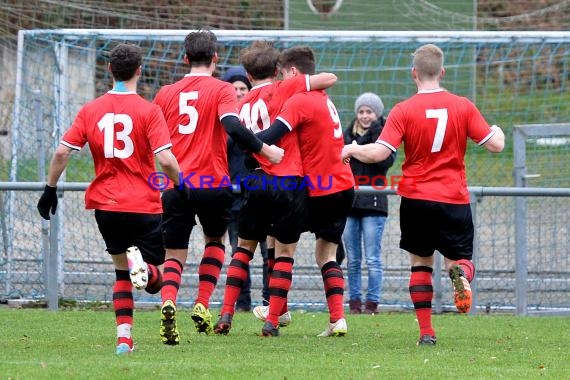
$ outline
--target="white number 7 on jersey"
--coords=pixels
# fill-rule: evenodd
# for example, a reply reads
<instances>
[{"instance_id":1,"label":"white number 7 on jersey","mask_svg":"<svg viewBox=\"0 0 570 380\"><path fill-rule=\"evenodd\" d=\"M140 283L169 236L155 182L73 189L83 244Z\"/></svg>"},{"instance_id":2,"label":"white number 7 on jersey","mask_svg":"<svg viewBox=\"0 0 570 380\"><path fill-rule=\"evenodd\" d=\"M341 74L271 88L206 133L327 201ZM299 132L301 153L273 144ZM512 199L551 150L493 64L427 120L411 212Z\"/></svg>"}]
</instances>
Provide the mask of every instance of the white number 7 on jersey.
<instances>
[{"instance_id":1,"label":"white number 7 on jersey","mask_svg":"<svg viewBox=\"0 0 570 380\"><path fill-rule=\"evenodd\" d=\"M434 138L431 150L431 152L439 152L441 149L444 137L448 119L447 109L426 109L426 118L433 118L437 119L437 124Z\"/></svg>"}]
</instances>

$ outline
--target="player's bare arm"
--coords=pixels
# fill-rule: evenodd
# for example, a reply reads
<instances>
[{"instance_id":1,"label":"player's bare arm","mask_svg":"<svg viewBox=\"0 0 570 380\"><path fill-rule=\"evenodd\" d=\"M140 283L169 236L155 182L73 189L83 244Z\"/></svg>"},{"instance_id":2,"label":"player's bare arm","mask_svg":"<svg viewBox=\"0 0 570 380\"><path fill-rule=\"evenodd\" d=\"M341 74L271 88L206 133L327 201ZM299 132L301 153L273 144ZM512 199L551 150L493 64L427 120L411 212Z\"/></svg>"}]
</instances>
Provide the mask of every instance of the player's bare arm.
<instances>
[{"instance_id":1,"label":"player's bare arm","mask_svg":"<svg viewBox=\"0 0 570 380\"><path fill-rule=\"evenodd\" d=\"M500 153L504 148L505 142L505 138L504 133L500 127L496 125L492 125L491 129L494 133L483 145L487 150L493 153Z\"/></svg>"},{"instance_id":2,"label":"player's bare arm","mask_svg":"<svg viewBox=\"0 0 570 380\"><path fill-rule=\"evenodd\" d=\"M341 154L341 158L343 162L347 163L351 157L353 157L358 160L364 163L371 163L380 162L386 160L394 152L384 145L379 143L372 143L363 145L359 145L354 142L351 144L345 145L343 149Z\"/></svg>"},{"instance_id":3,"label":"player's bare arm","mask_svg":"<svg viewBox=\"0 0 570 380\"><path fill-rule=\"evenodd\" d=\"M162 169L168 176L173 182L175 186L179 186L179 178L180 168L177 160L171 151L171 149L165 149L156 153L156 157Z\"/></svg>"},{"instance_id":4,"label":"player's bare arm","mask_svg":"<svg viewBox=\"0 0 570 380\"><path fill-rule=\"evenodd\" d=\"M337 80L337 76L332 73L325 72L309 76L309 85L311 90L321 90L326 89L331 87L335 84Z\"/></svg>"},{"instance_id":5,"label":"player's bare arm","mask_svg":"<svg viewBox=\"0 0 570 380\"><path fill-rule=\"evenodd\" d=\"M47 180L47 185L51 187L56 187L59 179L68 164L69 158L73 151L74 150L63 144L59 144L54 153L50 166L48 173Z\"/></svg>"}]
</instances>

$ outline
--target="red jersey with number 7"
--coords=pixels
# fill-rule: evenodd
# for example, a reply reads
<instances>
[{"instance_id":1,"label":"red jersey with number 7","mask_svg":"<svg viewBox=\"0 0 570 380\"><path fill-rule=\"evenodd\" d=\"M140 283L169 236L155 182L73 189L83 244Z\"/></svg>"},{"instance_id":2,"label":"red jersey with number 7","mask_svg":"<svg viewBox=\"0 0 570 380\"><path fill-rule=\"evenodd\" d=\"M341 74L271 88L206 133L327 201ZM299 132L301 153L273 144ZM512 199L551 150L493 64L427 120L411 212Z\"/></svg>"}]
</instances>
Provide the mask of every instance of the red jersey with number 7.
<instances>
[{"instance_id":1,"label":"red jersey with number 7","mask_svg":"<svg viewBox=\"0 0 570 380\"><path fill-rule=\"evenodd\" d=\"M456 204L469 204L469 198L464 159L468 137L480 145L485 143L494 133L475 105L467 98L455 95L442 89L427 91L420 91L410 98L397 104L390 112L382 132L377 141L395 152L403 141L405 157L402 167L403 179L398 184L398 194L405 197Z\"/></svg>"},{"instance_id":2,"label":"red jersey with number 7","mask_svg":"<svg viewBox=\"0 0 570 380\"><path fill-rule=\"evenodd\" d=\"M186 182L190 182L195 188L222 187L231 186L228 173L227 150L227 134L220 120L227 115L233 115L239 117L237 110L237 98L235 90L231 84L212 77L208 74L187 74L184 78L172 84L163 86L155 96L154 103L160 106L167 122L173 146L173 153L177 159Z\"/></svg>"},{"instance_id":3,"label":"red jersey with number 7","mask_svg":"<svg viewBox=\"0 0 570 380\"><path fill-rule=\"evenodd\" d=\"M309 196L322 196L349 189L354 187L354 178L350 166L343 163L340 158L344 142L341 123L336 108L325 92L321 90L296 94L287 101L277 119L283 122L291 130L297 129L302 162Z\"/></svg>"},{"instance_id":4,"label":"red jersey with number 7","mask_svg":"<svg viewBox=\"0 0 570 380\"><path fill-rule=\"evenodd\" d=\"M286 100L295 94L310 90L308 75L298 75L287 80L270 83L266 83L253 87L240 103L240 119L254 134L268 128L275 119L279 113ZM276 176L303 176L303 170L296 130L295 130L281 138L277 145L284 150L284 156L282 160L279 164L273 164L264 157L258 154L254 154L254 156L265 173Z\"/></svg>"},{"instance_id":5,"label":"red jersey with number 7","mask_svg":"<svg viewBox=\"0 0 570 380\"><path fill-rule=\"evenodd\" d=\"M83 106L77 115L72 125L62 138L61 144L75 150L80 150L88 143L94 161L95 177L85 193L86 208L110 211L156 214L162 213L162 205L159 191L149 186L149 177L156 172L154 154L172 147L166 123L159 107L149 102L133 92L123 92L109 91L108 93Z\"/></svg>"}]
</instances>

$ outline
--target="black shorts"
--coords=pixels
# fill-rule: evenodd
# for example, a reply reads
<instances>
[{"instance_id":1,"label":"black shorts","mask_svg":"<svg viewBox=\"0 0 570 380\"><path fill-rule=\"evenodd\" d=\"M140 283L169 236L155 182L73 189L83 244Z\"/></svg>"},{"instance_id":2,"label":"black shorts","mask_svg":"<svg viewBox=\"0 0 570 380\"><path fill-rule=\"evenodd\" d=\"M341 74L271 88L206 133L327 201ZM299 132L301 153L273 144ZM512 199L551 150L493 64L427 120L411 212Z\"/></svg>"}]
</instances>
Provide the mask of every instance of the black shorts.
<instances>
[{"instance_id":1,"label":"black shorts","mask_svg":"<svg viewBox=\"0 0 570 380\"><path fill-rule=\"evenodd\" d=\"M451 260L472 259L474 231L470 204L452 204L440 202L413 199L402 197L400 208L400 225L401 233L400 248L418 256L427 257L432 256L435 250L439 251L442 255Z\"/></svg>"},{"instance_id":2,"label":"black shorts","mask_svg":"<svg viewBox=\"0 0 570 380\"><path fill-rule=\"evenodd\" d=\"M161 229L161 214L148 214L125 212L116 212L99 210L95 210L95 218L100 232L105 242L108 253L114 255L125 253L128 248L134 245L138 247L142 255L145 262L155 265L160 265L164 263L165 257L165 252L163 244Z\"/></svg>"},{"instance_id":3,"label":"black shorts","mask_svg":"<svg viewBox=\"0 0 570 380\"><path fill-rule=\"evenodd\" d=\"M354 197L354 189L350 188L339 192L322 196L308 197L308 204L309 218L308 229L315 234L316 238L321 238L333 243L339 244L344 230L348 213L352 208Z\"/></svg>"},{"instance_id":4,"label":"black shorts","mask_svg":"<svg viewBox=\"0 0 570 380\"><path fill-rule=\"evenodd\" d=\"M298 242L301 234L306 228L307 203L307 189L302 184L302 177L288 176L272 176L257 170L243 179L241 185L243 196L243 202L239 214L238 236L243 239L261 242L266 240L267 235L271 235L284 244L290 244Z\"/></svg>"},{"instance_id":5,"label":"black shorts","mask_svg":"<svg viewBox=\"0 0 570 380\"><path fill-rule=\"evenodd\" d=\"M222 238L226 232L230 218L233 199L231 186L222 188L194 189L188 189L184 192L180 192L174 189L167 190L162 194L163 214L162 230L165 247L171 249L184 249L188 248L191 231L196 224L197 215L205 235L212 238Z\"/></svg>"}]
</instances>

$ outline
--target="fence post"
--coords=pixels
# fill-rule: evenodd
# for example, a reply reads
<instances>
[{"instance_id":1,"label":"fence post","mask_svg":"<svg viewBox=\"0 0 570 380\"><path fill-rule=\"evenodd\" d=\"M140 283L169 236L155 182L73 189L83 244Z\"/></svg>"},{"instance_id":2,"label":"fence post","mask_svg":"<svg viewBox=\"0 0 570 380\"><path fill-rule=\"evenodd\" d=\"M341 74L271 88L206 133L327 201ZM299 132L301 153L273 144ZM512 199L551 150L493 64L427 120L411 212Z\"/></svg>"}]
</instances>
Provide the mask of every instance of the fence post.
<instances>
[{"instance_id":1,"label":"fence post","mask_svg":"<svg viewBox=\"0 0 570 380\"><path fill-rule=\"evenodd\" d=\"M433 280L434 303L433 308L434 306L434 314L441 314L443 310L442 303L442 273L441 275L442 269L442 256L437 250L434 255Z\"/></svg>"},{"instance_id":2,"label":"fence post","mask_svg":"<svg viewBox=\"0 0 570 380\"><path fill-rule=\"evenodd\" d=\"M59 231L59 215L57 213L51 216L49 239L49 246L46 276L46 286L48 306L48 310L58 310L59 288L58 274L59 262L59 243L58 239Z\"/></svg>"},{"instance_id":3,"label":"fence post","mask_svg":"<svg viewBox=\"0 0 570 380\"><path fill-rule=\"evenodd\" d=\"M473 191L470 195L470 205L471 209L474 228L473 254L472 261L476 271L478 267L479 261L478 257L479 255L479 241L477 231L477 204L480 199ZM478 293L477 286L477 276L474 277L471 283L472 297L472 306L470 312L471 316L472 315L476 314Z\"/></svg>"},{"instance_id":4,"label":"fence post","mask_svg":"<svg viewBox=\"0 0 570 380\"><path fill-rule=\"evenodd\" d=\"M516 315L527 315L528 311L528 268L527 245L527 218L526 197L522 196L515 196L515 207L514 213L515 219L515 267L516 279L515 283L516 301ZM515 187L526 187L526 134L519 128L516 125L513 131L514 177Z\"/></svg>"},{"instance_id":5,"label":"fence post","mask_svg":"<svg viewBox=\"0 0 570 380\"><path fill-rule=\"evenodd\" d=\"M44 127L42 119L43 112L42 107L40 90L36 89L33 92L33 101L35 113L36 135L38 154L37 160L38 176L38 181L42 183L46 181L45 164L46 161L45 150ZM41 254L43 265L42 267L43 271L43 282L48 303L48 308L52 309L53 305L50 305L49 298L49 266L48 262L50 256L49 251L50 247L49 240L49 232L50 222L41 218Z\"/></svg>"}]
</instances>

